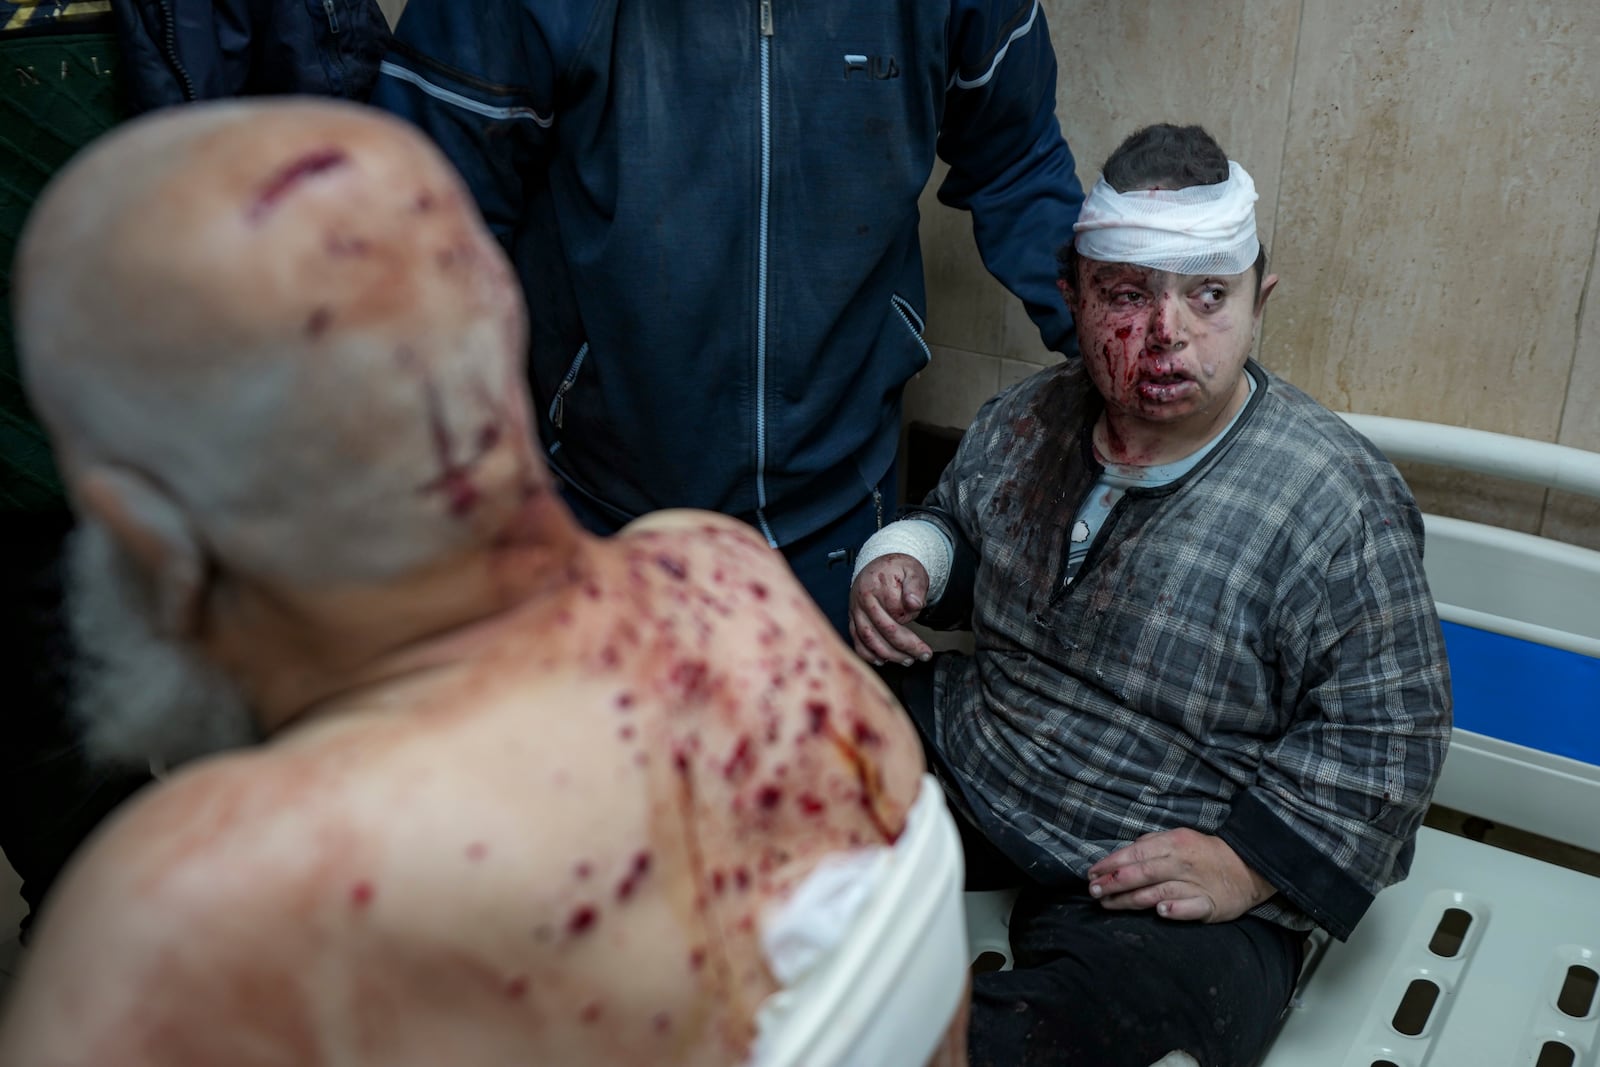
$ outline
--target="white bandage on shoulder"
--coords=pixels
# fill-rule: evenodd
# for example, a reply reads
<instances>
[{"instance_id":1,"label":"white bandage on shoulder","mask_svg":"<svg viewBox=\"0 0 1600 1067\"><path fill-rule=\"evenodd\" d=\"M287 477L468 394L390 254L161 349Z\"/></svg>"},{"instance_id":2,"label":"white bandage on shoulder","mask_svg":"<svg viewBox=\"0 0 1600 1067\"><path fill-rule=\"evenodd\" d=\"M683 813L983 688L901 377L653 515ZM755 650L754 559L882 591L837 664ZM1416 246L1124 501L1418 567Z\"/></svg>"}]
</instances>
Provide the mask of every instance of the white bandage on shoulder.
<instances>
[{"instance_id":1,"label":"white bandage on shoulder","mask_svg":"<svg viewBox=\"0 0 1600 1067\"><path fill-rule=\"evenodd\" d=\"M959 836L936 779L924 774L918 799L909 813L906 828L894 846L852 850L824 860L789 897L762 916L761 939L772 971L784 987L764 1001L757 1015L758 1037L745 1067L923 1067L938 1047L963 997L969 964L962 899L964 867Z\"/></svg>"},{"instance_id":2,"label":"white bandage on shoulder","mask_svg":"<svg viewBox=\"0 0 1600 1067\"><path fill-rule=\"evenodd\" d=\"M1251 269L1259 252L1254 206L1258 198L1252 178L1238 163L1230 161L1227 181L1175 190L1131 190L1120 193L1100 178L1086 197L1074 228L1076 249L1082 256L1103 262L1135 264L1178 274L1239 274Z\"/></svg>"},{"instance_id":3,"label":"white bandage on shoulder","mask_svg":"<svg viewBox=\"0 0 1600 1067\"><path fill-rule=\"evenodd\" d=\"M866 541L858 553L851 583L872 560L891 554L906 554L917 560L927 572L929 585L925 603L936 604L944 594L953 561L954 549L949 537L935 524L926 520L913 518L897 520L881 528Z\"/></svg>"}]
</instances>

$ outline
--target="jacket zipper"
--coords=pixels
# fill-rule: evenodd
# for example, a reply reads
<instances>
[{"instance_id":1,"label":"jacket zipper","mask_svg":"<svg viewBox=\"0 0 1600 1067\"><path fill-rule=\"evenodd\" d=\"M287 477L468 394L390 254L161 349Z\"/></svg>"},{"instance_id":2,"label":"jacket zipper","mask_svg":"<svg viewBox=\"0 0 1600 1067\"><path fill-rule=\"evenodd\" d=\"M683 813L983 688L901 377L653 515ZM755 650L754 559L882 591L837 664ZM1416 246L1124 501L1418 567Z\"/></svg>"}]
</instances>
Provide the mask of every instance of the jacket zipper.
<instances>
[{"instance_id":1,"label":"jacket zipper","mask_svg":"<svg viewBox=\"0 0 1600 1067\"><path fill-rule=\"evenodd\" d=\"M589 350L589 342L584 342L572 361L552 400L549 410L549 418L556 430L562 429L564 424L565 398L573 385Z\"/></svg>"},{"instance_id":2,"label":"jacket zipper","mask_svg":"<svg viewBox=\"0 0 1600 1067\"><path fill-rule=\"evenodd\" d=\"M341 26L338 17L335 0L323 0L323 8L325 12L329 28L331 34L336 36L341 33Z\"/></svg>"},{"instance_id":3,"label":"jacket zipper","mask_svg":"<svg viewBox=\"0 0 1600 1067\"><path fill-rule=\"evenodd\" d=\"M176 40L176 17L170 0L161 0L160 7L164 21L164 56L178 78L185 102L193 102L199 98L191 77L182 64L177 53Z\"/></svg>"},{"instance_id":4,"label":"jacket zipper","mask_svg":"<svg viewBox=\"0 0 1600 1067\"><path fill-rule=\"evenodd\" d=\"M921 318L906 300L897 294L891 294L891 304L915 339L921 349L924 356L924 366L931 362L931 352L923 336L924 325Z\"/></svg>"},{"instance_id":5,"label":"jacket zipper","mask_svg":"<svg viewBox=\"0 0 1600 1067\"><path fill-rule=\"evenodd\" d=\"M771 39L774 34L772 0L759 0L760 64L760 143L761 157L756 309L757 324L756 353L757 373L756 406L757 466L756 474L757 519L760 530L771 546L778 547L764 513L767 502L765 479L767 419L766 412L768 247L771 176Z\"/></svg>"}]
</instances>

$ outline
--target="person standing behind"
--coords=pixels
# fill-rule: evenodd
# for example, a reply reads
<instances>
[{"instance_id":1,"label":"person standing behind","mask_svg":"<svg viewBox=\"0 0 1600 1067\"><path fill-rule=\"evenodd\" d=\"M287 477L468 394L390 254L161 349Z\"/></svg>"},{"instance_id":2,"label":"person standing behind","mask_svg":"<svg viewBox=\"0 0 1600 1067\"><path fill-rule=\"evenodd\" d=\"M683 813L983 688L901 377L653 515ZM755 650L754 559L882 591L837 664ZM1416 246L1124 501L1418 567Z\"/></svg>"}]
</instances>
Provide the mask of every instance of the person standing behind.
<instances>
[{"instance_id":1,"label":"person standing behind","mask_svg":"<svg viewBox=\"0 0 1600 1067\"><path fill-rule=\"evenodd\" d=\"M530 368L541 437L570 504L593 532L610 533L636 514L679 505L715 510L749 521L776 548L843 634L852 551L893 511L902 388L931 358L922 336L924 293L917 204L938 152L952 166L939 197L973 213L976 241L991 272L1023 300L1050 349L1073 352L1071 318L1056 296L1051 248L1068 238L1083 195L1055 116L1056 61L1038 0L951 0L947 3L760 0L730 7L693 0L499 0L468 5L449 0L409 0L373 102L421 125L463 172L492 229L510 252L534 311Z\"/></svg>"},{"instance_id":2,"label":"person standing behind","mask_svg":"<svg viewBox=\"0 0 1600 1067\"><path fill-rule=\"evenodd\" d=\"M930 498L863 546L851 613L859 653L889 668L968 834L968 873L1020 887L1009 927L1016 969L975 976L970 1048L973 1064L1144 1067L1174 1051L1213 1067L1257 1064L1298 976L1305 932L1315 925L1346 939L1381 889L1404 878L1450 735L1451 697L1445 647L1422 565L1422 515L1397 470L1347 423L1249 358L1275 280L1255 231L1255 184L1201 127L1159 125L1135 132L1109 157L1061 259L1062 292L1078 319L1083 361L1047 369L1000 394L981 409ZM971 626L975 653L937 657L905 622Z\"/></svg>"}]
</instances>

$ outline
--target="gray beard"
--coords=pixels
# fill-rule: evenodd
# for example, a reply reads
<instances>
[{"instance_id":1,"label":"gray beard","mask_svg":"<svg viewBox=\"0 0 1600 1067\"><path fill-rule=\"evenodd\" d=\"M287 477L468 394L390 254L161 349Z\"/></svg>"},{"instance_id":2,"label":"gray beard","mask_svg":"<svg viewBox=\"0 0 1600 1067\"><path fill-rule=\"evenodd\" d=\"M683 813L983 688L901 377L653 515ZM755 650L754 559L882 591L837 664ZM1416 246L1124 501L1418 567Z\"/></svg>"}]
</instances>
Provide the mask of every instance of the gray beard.
<instances>
[{"instance_id":1,"label":"gray beard","mask_svg":"<svg viewBox=\"0 0 1600 1067\"><path fill-rule=\"evenodd\" d=\"M68 546L67 614L77 653L71 680L71 703L91 760L150 767L158 772L187 760L256 742L260 733L241 691L223 672L188 647L156 631L149 596L130 560L101 525L86 518L73 533Z\"/></svg>"}]
</instances>

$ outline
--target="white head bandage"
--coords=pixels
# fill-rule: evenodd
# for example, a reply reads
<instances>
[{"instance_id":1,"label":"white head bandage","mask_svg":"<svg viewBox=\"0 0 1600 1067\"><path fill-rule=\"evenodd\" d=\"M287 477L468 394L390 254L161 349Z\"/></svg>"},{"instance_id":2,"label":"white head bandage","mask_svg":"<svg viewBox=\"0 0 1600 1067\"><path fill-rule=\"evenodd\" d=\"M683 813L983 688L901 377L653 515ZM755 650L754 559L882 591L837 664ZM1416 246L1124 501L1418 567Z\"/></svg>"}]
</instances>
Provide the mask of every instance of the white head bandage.
<instances>
[{"instance_id":1,"label":"white head bandage","mask_svg":"<svg viewBox=\"0 0 1600 1067\"><path fill-rule=\"evenodd\" d=\"M1238 163L1230 161L1227 181L1177 190L1131 190L1121 194L1100 178L1088 194L1075 227L1075 247L1081 256L1104 262L1129 263L1178 274L1240 274L1252 268L1260 248L1256 233L1254 204L1258 198L1252 178Z\"/></svg>"}]
</instances>

